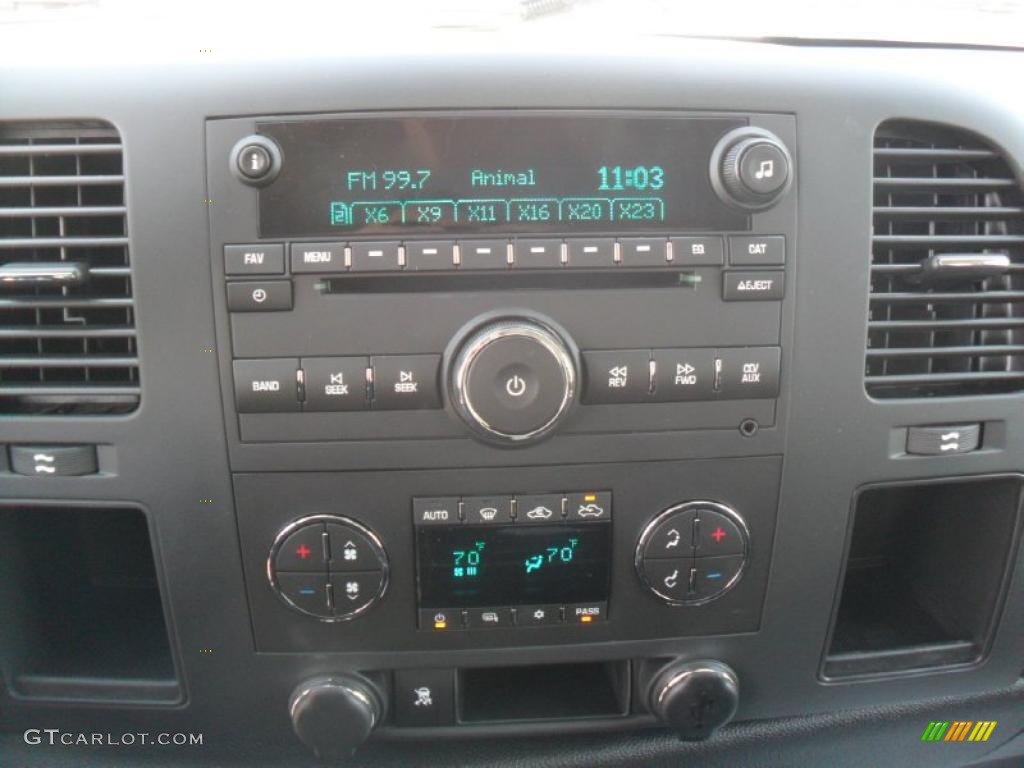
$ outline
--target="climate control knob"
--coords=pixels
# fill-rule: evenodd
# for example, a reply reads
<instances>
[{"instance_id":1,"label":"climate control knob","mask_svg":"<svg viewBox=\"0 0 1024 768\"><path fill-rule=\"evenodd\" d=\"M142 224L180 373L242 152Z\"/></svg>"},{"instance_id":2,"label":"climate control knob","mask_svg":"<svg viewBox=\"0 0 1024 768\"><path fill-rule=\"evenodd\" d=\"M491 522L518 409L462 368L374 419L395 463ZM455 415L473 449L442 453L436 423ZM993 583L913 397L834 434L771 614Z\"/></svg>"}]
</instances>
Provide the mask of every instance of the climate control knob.
<instances>
[{"instance_id":1,"label":"climate control knob","mask_svg":"<svg viewBox=\"0 0 1024 768\"><path fill-rule=\"evenodd\" d=\"M790 187L792 180L792 159L787 149L780 139L771 133L762 129L748 127L738 129L727 134L720 140L713 153L710 170L712 183L720 198L731 205L749 210L761 210L773 206Z\"/></svg>"},{"instance_id":2,"label":"climate control knob","mask_svg":"<svg viewBox=\"0 0 1024 768\"><path fill-rule=\"evenodd\" d=\"M704 661L678 661L669 664L656 676L650 688L648 706L659 719L678 733L681 740L696 741L708 739L715 730L728 722L735 714L738 706L739 688L737 676L729 666L719 661L708 660Z\"/></svg>"},{"instance_id":3,"label":"climate control knob","mask_svg":"<svg viewBox=\"0 0 1024 768\"><path fill-rule=\"evenodd\" d=\"M383 694L367 679L351 675L338 675L310 680L298 686L290 697L289 710L294 732L302 742L315 752L318 758L344 757L365 741L383 718L385 711Z\"/></svg>"},{"instance_id":4,"label":"climate control knob","mask_svg":"<svg viewBox=\"0 0 1024 768\"><path fill-rule=\"evenodd\" d=\"M491 442L507 445L522 445L537 441L551 433L570 411L577 394L577 355L567 336L540 319L508 318L494 321L476 329L458 347L448 371L450 400L456 412L476 435Z\"/></svg>"}]
</instances>

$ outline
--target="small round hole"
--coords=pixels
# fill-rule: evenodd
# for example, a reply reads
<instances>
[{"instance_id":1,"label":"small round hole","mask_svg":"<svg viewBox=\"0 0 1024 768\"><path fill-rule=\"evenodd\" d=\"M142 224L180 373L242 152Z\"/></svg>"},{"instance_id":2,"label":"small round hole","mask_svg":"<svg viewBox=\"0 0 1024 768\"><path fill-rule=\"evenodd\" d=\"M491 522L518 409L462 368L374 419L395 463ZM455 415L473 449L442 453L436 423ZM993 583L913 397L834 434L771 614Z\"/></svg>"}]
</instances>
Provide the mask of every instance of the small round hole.
<instances>
[{"instance_id":1,"label":"small round hole","mask_svg":"<svg viewBox=\"0 0 1024 768\"><path fill-rule=\"evenodd\" d=\"M752 437L759 431L759 425L757 421L753 419L745 419L739 424L739 429L742 435L746 437Z\"/></svg>"}]
</instances>

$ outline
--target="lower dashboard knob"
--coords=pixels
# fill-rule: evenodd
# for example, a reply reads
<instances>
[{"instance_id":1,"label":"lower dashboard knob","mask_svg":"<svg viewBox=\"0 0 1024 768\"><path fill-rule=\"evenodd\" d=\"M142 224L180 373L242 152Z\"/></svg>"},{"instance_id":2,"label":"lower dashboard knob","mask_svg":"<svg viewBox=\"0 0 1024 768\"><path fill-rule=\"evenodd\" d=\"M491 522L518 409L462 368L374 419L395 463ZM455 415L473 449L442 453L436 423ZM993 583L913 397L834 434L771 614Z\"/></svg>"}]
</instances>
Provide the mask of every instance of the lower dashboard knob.
<instances>
[{"instance_id":1,"label":"lower dashboard knob","mask_svg":"<svg viewBox=\"0 0 1024 768\"><path fill-rule=\"evenodd\" d=\"M550 434L568 413L576 397L577 385L577 369L575 357L568 341L551 327L537 320L508 318L497 320L476 330L459 347L449 371L449 394L455 411L477 435L491 442L507 445L522 445L537 441Z\"/></svg>"},{"instance_id":2,"label":"lower dashboard knob","mask_svg":"<svg viewBox=\"0 0 1024 768\"><path fill-rule=\"evenodd\" d=\"M298 738L320 758L337 757L349 754L366 740L384 716L384 698L375 685L364 678L347 675L312 679L298 686L291 696L289 710L293 728Z\"/></svg>"},{"instance_id":3,"label":"lower dashboard knob","mask_svg":"<svg viewBox=\"0 0 1024 768\"><path fill-rule=\"evenodd\" d=\"M717 729L731 720L737 710L739 691L737 676L731 668L722 662L710 661L672 662L658 674L650 689L649 708L660 720L676 731L681 739L687 741L706 740Z\"/></svg>"}]
</instances>

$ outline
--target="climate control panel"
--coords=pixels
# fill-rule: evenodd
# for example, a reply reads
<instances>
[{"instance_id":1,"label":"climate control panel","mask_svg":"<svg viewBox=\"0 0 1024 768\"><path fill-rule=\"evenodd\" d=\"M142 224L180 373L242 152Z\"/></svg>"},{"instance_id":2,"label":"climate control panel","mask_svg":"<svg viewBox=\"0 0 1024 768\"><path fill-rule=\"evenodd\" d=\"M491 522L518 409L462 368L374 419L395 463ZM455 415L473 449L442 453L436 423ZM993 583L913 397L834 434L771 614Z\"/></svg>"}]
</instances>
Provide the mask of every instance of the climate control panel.
<instances>
[{"instance_id":1,"label":"climate control panel","mask_svg":"<svg viewBox=\"0 0 1024 768\"><path fill-rule=\"evenodd\" d=\"M637 545L635 563L638 575L649 591L670 605L702 605L720 597L734 587L740 579L746 564L750 538L746 523L738 513L723 504L711 501L690 501L666 509L646 526Z\"/></svg>"},{"instance_id":2,"label":"climate control panel","mask_svg":"<svg viewBox=\"0 0 1024 768\"><path fill-rule=\"evenodd\" d=\"M329 622L351 620L366 611L385 594L388 585L389 565L387 554L380 540L374 532L352 519L333 515L314 515L299 519L282 529L276 538L267 561L267 577L274 592L293 610Z\"/></svg>"}]
</instances>

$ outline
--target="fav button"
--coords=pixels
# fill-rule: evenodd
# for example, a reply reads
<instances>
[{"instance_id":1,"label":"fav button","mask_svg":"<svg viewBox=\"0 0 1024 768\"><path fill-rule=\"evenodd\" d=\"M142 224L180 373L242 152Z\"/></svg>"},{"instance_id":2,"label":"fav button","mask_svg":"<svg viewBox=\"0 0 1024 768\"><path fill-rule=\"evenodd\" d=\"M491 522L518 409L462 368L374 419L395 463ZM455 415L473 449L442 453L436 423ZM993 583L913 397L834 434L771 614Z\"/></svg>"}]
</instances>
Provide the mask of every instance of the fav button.
<instances>
[{"instance_id":1,"label":"fav button","mask_svg":"<svg viewBox=\"0 0 1024 768\"><path fill-rule=\"evenodd\" d=\"M225 273L229 275L283 274L284 270L284 246L280 244L254 244L250 245L224 245Z\"/></svg>"},{"instance_id":2,"label":"fav button","mask_svg":"<svg viewBox=\"0 0 1024 768\"><path fill-rule=\"evenodd\" d=\"M286 311L293 308L293 297L291 280L277 280L275 281L248 282L232 282L227 284L227 302L229 311L238 312Z\"/></svg>"},{"instance_id":3,"label":"fav button","mask_svg":"<svg viewBox=\"0 0 1024 768\"><path fill-rule=\"evenodd\" d=\"M364 357L334 357L330 358L303 358L301 365L304 373L305 399L304 409L308 411L341 411L362 410L368 408L366 375L368 366L368 359Z\"/></svg>"},{"instance_id":4,"label":"fav button","mask_svg":"<svg viewBox=\"0 0 1024 768\"><path fill-rule=\"evenodd\" d=\"M242 359L233 361L233 369L237 409L239 413L278 412L290 412L300 410L297 392L297 380L298 360L294 358L272 358L270 359Z\"/></svg>"},{"instance_id":5,"label":"fav button","mask_svg":"<svg viewBox=\"0 0 1024 768\"><path fill-rule=\"evenodd\" d=\"M440 363L440 355L396 355L394 356L377 356L370 359L373 371L374 393L372 408L381 410L411 410L440 408L441 404L438 380Z\"/></svg>"},{"instance_id":6,"label":"fav button","mask_svg":"<svg viewBox=\"0 0 1024 768\"><path fill-rule=\"evenodd\" d=\"M694 552L697 557L740 554L744 553L743 535L734 521L725 515L711 509L697 509L694 525L694 538L695 548Z\"/></svg>"}]
</instances>

